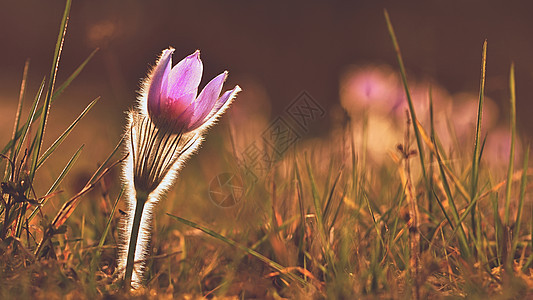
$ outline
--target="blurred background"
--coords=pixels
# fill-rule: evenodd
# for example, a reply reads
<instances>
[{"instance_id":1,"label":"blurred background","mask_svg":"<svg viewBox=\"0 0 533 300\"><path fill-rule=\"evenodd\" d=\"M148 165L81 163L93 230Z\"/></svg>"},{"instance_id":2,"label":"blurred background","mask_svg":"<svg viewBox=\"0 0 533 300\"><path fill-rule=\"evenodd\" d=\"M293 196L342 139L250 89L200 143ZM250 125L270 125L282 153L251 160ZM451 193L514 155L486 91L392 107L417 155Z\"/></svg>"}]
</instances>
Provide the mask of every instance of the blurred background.
<instances>
[{"instance_id":1,"label":"blurred background","mask_svg":"<svg viewBox=\"0 0 533 300\"><path fill-rule=\"evenodd\" d=\"M280 116L302 91L306 91L326 112L326 117L311 124L305 134L309 136L327 136L338 121L359 118L349 101L358 101L357 88L363 88L370 99L375 90L368 81L376 80L383 84L381 76L397 75L397 64L383 14L384 8L388 10L400 43L410 82L423 88L419 90L420 103L427 103L427 91L429 84L454 106L448 111L454 114L460 109L461 99L476 99L479 86L482 41L488 39L488 56L486 93L489 99L491 126L507 123L509 93L508 86L509 67L512 61L516 64L518 121L521 135L533 134L533 124L530 120L533 92L529 87L533 75L532 2L444 1L271 1L140 1L74 0L72 6L57 82L61 84L96 47L101 49L84 70L52 107L47 135L49 144L68 126L90 101L99 96L101 100L83 121L63 148L65 161L81 143L87 144L84 152L92 171L96 161L103 160L118 140L123 130L125 111L132 107L140 82L163 49L169 46L175 47L174 63L199 48L204 64L204 75L201 86L227 68L230 75L225 87L229 89L238 83L243 89L230 113L223 118L223 123L239 116L247 120L236 123L234 130L239 131L248 123L253 124L258 111L268 120ZM0 5L0 110L1 145L6 141L11 133L24 63L30 58L27 102L31 102L42 78L48 76L59 25L65 3L61 0L33 1L3 1ZM357 87L360 74L370 74L362 87ZM475 120L475 108L467 111L466 119ZM394 106L387 101L384 106Z\"/></svg>"}]
</instances>

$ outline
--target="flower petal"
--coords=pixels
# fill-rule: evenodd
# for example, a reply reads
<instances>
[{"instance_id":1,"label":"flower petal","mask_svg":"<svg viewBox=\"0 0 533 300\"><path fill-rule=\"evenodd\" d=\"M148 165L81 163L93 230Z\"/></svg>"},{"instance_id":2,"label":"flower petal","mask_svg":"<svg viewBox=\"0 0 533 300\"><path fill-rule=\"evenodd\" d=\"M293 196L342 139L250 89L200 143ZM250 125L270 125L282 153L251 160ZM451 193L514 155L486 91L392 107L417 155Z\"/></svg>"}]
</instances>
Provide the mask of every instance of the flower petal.
<instances>
[{"instance_id":1,"label":"flower petal","mask_svg":"<svg viewBox=\"0 0 533 300\"><path fill-rule=\"evenodd\" d=\"M161 100L162 87L166 87L168 80L168 75L171 70L171 59L174 49L170 48L163 51L161 57L153 71L150 80L148 91L147 100L148 110L151 115L158 115L160 112L160 98Z\"/></svg>"},{"instance_id":2,"label":"flower petal","mask_svg":"<svg viewBox=\"0 0 533 300\"><path fill-rule=\"evenodd\" d=\"M200 83L203 70L203 65L200 57L200 53L197 49L197 51L180 61L177 65L172 68L169 75L167 89L166 91L169 98L185 100L189 101L190 104L196 97L197 90ZM192 94L195 95L191 98L184 98L183 96Z\"/></svg>"},{"instance_id":3,"label":"flower petal","mask_svg":"<svg viewBox=\"0 0 533 300\"><path fill-rule=\"evenodd\" d=\"M202 120L193 124L195 126L189 126L189 130L194 130L201 127L200 131L204 130L209 127L213 125L217 120L225 111L229 106L235 97L242 89L237 85L233 90L226 91L219 99L209 114Z\"/></svg>"},{"instance_id":4,"label":"flower petal","mask_svg":"<svg viewBox=\"0 0 533 300\"><path fill-rule=\"evenodd\" d=\"M241 91L241 87L237 86L232 90L227 91L220 97L207 118L208 119L210 118L215 114L224 106L227 101L234 98L235 97L237 93Z\"/></svg>"},{"instance_id":5,"label":"flower petal","mask_svg":"<svg viewBox=\"0 0 533 300\"><path fill-rule=\"evenodd\" d=\"M202 122L205 118L211 111L218 99L222 89L223 84L227 77L228 73L229 72L225 71L214 78L208 83L197 98L194 103L194 114L191 120L191 126L194 126L196 122Z\"/></svg>"}]
</instances>

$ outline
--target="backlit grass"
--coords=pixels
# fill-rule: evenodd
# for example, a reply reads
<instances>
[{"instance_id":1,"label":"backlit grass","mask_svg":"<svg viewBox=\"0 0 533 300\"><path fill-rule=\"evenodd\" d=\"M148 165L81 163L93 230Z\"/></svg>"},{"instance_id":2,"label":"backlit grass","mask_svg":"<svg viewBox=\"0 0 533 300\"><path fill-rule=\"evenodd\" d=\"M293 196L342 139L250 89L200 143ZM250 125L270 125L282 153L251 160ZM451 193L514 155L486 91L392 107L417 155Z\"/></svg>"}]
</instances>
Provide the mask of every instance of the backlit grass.
<instances>
[{"instance_id":1,"label":"backlit grass","mask_svg":"<svg viewBox=\"0 0 533 300\"><path fill-rule=\"evenodd\" d=\"M222 126L210 133L200 156L187 164L168 196L155 211L151 253L147 260L147 281L133 295L167 298L227 297L240 298L405 298L480 297L525 298L532 295L533 233L533 208L529 194L529 145L518 144L514 66L509 67L509 138L498 142L509 146L506 161L496 161L488 155L491 130L483 129L485 76L489 44L483 43L479 94L476 113L470 116L473 126L463 126L454 132L455 115L446 116L444 134L435 116L433 87L425 90L428 110L418 112L391 20L386 12L385 17L399 66L399 75L408 110L393 123L401 132L394 147L375 145L371 107L357 114L351 113L328 136L301 139L283 151L277 152L256 134L235 130L231 116L223 118ZM0 213L0 298L133 296L124 291L117 267L117 225L124 208L117 166L124 158L121 141L105 150L104 162L94 161L93 175L78 191L60 190L83 149L82 144L75 153L64 155L60 171L46 190L37 190L32 187L41 180L48 180L49 157L57 155L62 143L69 143L68 136L94 105L106 105L87 98L87 109L69 116L74 122L50 145L43 144L50 107L90 60L94 52L62 83L54 83L65 35L70 5L68 0L58 35L50 76L44 77L36 95L27 95L26 78L32 67L26 63L14 125L12 138L3 142L0 165L2 174ZM235 180L220 190L234 196L230 206L210 198L214 178L223 172L231 174ZM243 148L253 144L259 149L257 160L246 159ZM32 102L28 111L22 109L29 98Z\"/></svg>"}]
</instances>

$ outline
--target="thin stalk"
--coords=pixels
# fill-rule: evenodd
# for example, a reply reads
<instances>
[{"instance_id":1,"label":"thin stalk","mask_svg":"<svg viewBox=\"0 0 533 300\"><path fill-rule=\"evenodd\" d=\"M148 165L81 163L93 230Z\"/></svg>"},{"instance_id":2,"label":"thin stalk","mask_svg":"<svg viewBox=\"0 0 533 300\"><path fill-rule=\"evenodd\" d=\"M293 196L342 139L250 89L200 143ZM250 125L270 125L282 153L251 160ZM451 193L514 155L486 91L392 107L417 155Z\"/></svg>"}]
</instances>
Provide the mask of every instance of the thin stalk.
<instances>
[{"instance_id":1,"label":"thin stalk","mask_svg":"<svg viewBox=\"0 0 533 300\"><path fill-rule=\"evenodd\" d=\"M440 153L436 150L436 157L438 164L442 182L445 193L449 203L451 209L451 213L452 217L456 224L456 230L458 230L458 236L460 248L460 252L463 257L467 259L471 259L471 251L468 245L466 234L463 228L456 205L454 201L450 187L448 183L444 169L444 163L441 158ZM441 207L445 213L444 207L440 206ZM438 149L435 144L435 149Z\"/></svg>"},{"instance_id":2,"label":"thin stalk","mask_svg":"<svg viewBox=\"0 0 533 300\"><path fill-rule=\"evenodd\" d=\"M412 280L414 281L412 289L413 295L416 299L420 299L419 279L420 263L420 243L419 220L419 212L415 188L413 185L408 154L407 154L404 160L404 168L406 177L405 188L406 198L409 209L409 221L408 225L409 231L410 257L410 261L409 261ZM405 146L407 152L409 151L408 138L409 134L407 132L407 137Z\"/></svg>"},{"instance_id":3,"label":"thin stalk","mask_svg":"<svg viewBox=\"0 0 533 300\"><path fill-rule=\"evenodd\" d=\"M14 145L16 142L15 150L14 150L16 154L13 161L17 161L16 160L19 154L22 146L26 139L29 134L30 127L33 122L38 114L38 110L36 110L41 98L41 96L45 86L45 78L43 78L37 93L34 99L28 118L24 124L19 130L20 135L17 135L16 140L11 141ZM9 142L1 153L5 153L11 146Z\"/></svg>"},{"instance_id":4,"label":"thin stalk","mask_svg":"<svg viewBox=\"0 0 533 300\"><path fill-rule=\"evenodd\" d=\"M302 194L303 189L302 185L302 181L299 170L296 158L294 161L295 185L299 205L300 219L300 235L298 243L298 254L302 255L304 270L307 266L307 260L305 255L306 244L305 246L306 241L305 236L306 226L305 209L304 202ZM303 277L307 280L306 276Z\"/></svg>"},{"instance_id":5,"label":"thin stalk","mask_svg":"<svg viewBox=\"0 0 533 300\"><path fill-rule=\"evenodd\" d=\"M99 242L98 247L98 252L99 256L104 244L110 228L111 223L117 207L117 205L122 196L124 192L124 187L123 187L120 192L113 206L111 211L103 233Z\"/></svg>"},{"instance_id":6,"label":"thin stalk","mask_svg":"<svg viewBox=\"0 0 533 300\"><path fill-rule=\"evenodd\" d=\"M433 207L434 193L430 191L434 191L434 180L433 176L434 172L434 163L433 165L434 158L434 154L429 150L429 157L430 165L429 163L428 190L428 211L431 216L433 213ZM433 99L432 94L432 87L430 84L428 93L429 99L430 126L430 137L432 140L436 140L434 117Z\"/></svg>"},{"instance_id":7,"label":"thin stalk","mask_svg":"<svg viewBox=\"0 0 533 300\"><path fill-rule=\"evenodd\" d=\"M522 219L523 205L524 207L526 189L527 183L527 171L529 159L529 153L530 149L528 145L524 156L523 169L521 180L519 201L515 222L515 227L513 231L512 249L511 252L512 256L516 252L517 246L519 242L520 231Z\"/></svg>"},{"instance_id":8,"label":"thin stalk","mask_svg":"<svg viewBox=\"0 0 533 300\"><path fill-rule=\"evenodd\" d=\"M495 262L497 265L501 265L502 252L503 246L503 227L501 219L499 212L499 206L497 196L497 194L492 194L490 198L491 203L493 212L493 219L495 236L496 248L496 254Z\"/></svg>"},{"instance_id":9,"label":"thin stalk","mask_svg":"<svg viewBox=\"0 0 533 300\"><path fill-rule=\"evenodd\" d=\"M12 141L16 140L16 134L19 128L21 115L26 89L27 78L29 66L29 58L25 64L21 86L19 95L19 99L18 103L17 110L15 117L15 121L12 136ZM12 143L10 150L10 159L13 163L16 160L15 143ZM14 174L14 170L9 171L9 164L6 164L5 180L9 179L9 173Z\"/></svg>"},{"instance_id":10,"label":"thin stalk","mask_svg":"<svg viewBox=\"0 0 533 300\"><path fill-rule=\"evenodd\" d=\"M511 132L510 149L508 170L506 188L504 224L506 226L510 226L509 222L510 214L511 187L512 185L512 175L514 171L513 168L514 164L516 131L516 102L515 83L514 64L511 64L509 81L510 95L510 124Z\"/></svg>"},{"instance_id":11,"label":"thin stalk","mask_svg":"<svg viewBox=\"0 0 533 300\"><path fill-rule=\"evenodd\" d=\"M410 115L412 122L416 140L417 144L422 173L426 187L428 186L428 182L425 165L424 157L424 150L420 131L418 127L418 120L415 111L414 106L409 89L407 82L406 72L399 46L388 12L385 9L384 14L388 29L393 45L396 55L397 60L400 70L400 74L404 89L407 99L409 110Z\"/></svg>"},{"instance_id":12,"label":"thin stalk","mask_svg":"<svg viewBox=\"0 0 533 300\"><path fill-rule=\"evenodd\" d=\"M141 219L145 204L148 199L148 195L145 193L137 193L136 200L136 204L135 211L131 233L129 243L125 273L125 282L124 287L127 292L131 289L131 283L134 267L134 262L138 236L140 227Z\"/></svg>"},{"instance_id":13,"label":"thin stalk","mask_svg":"<svg viewBox=\"0 0 533 300\"><path fill-rule=\"evenodd\" d=\"M327 236L326 228L324 223L325 221L323 217L322 205L320 202L320 198L319 194L313 174L307 155L305 156L306 164L310 182L313 200L315 211L315 216L317 221L317 225L320 238L324 248L324 252L327 262L336 277L337 272L330 243L329 242Z\"/></svg>"},{"instance_id":14,"label":"thin stalk","mask_svg":"<svg viewBox=\"0 0 533 300\"><path fill-rule=\"evenodd\" d=\"M54 54L50 77L50 80L41 115L41 121L34 140L33 140L32 144L36 144L36 149L32 147L28 157L32 157L31 162L31 166L29 172L29 177L30 183L33 183L39 155L41 149L48 116L57 74L59 61L60 59L67 27L68 20L71 4L71 0L67 0L62 20ZM27 206L23 206L20 211L18 225L16 233L16 237L20 237L23 221L25 217Z\"/></svg>"},{"instance_id":15,"label":"thin stalk","mask_svg":"<svg viewBox=\"0 0 533 300\"><path fill-rule=\"evenodd\" d=\"M475 203L478 188L479 166L481 155L481 132L482 116L484 100L485 81L486 73L487 42L485 39L483 46L482 53L481 75L478 107L476 127L472 165L470 199L471 203ZM472 225L474 242L479 246L481 234L481 225L477 218L476 205L473 205L471 213L471 221Z\"/></svg>"},{"instance_id":16,"label":"thin stalk","mask_svg":"<svg viewBox=\"0 0 533 300\"><path fill-rule=\"evenodd\" d=\"M54 57L51 69L50 80L41 116L41 120L34 142L36 142L36 149L28 156L32 156L32 161L30 171L30 179L33 183L34 175L36 170L38 159L42 145L43 140L52 98L56 79L57 70L63 47L63 44L66 32L69 15L71 4L71 0L67 0L61 24L54 54Z\"/></svg>"}]
</instances>

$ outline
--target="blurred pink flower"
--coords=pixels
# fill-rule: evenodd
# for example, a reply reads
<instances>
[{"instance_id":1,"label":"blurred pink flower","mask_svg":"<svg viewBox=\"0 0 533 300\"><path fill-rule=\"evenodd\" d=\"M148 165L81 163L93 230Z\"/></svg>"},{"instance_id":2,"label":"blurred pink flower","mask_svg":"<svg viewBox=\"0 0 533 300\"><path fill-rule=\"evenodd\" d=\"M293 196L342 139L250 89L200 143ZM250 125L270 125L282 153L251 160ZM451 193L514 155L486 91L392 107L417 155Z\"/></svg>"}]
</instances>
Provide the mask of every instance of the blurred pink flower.
<instances>
[{"instance_id":1,"label":"blurred pink flower","mask_svg":"<svg viewBox=\"0 0 533 300\"><path fill-rule=\"evenodd\" d=\"M436 83L424 80L420 81L411 80L409 83L409 90L418 121L429 126L430 112L429 92L431 91L435 121L437 122L440 117L450 115L453 101L447 90ZM407 98L404 89L402 88L400 97L398 97L394 107L394 112L397 118L404 121L406 117L406 112L409 108Z\"/></svg>"},{"instance_id":2,"label":"blurred pink flower","mask_svg":"<svg viewBox=\"0 0 533 300\"><path fill-rule=\"evenodd\" d=\"M393 106L396 101L400 87L397 73L387 66L376 66L370 65L364 67L352 69L345 73L341 81L340 93L342 106L346 109L349 114L353 114L362 109L376 109L382 111L389 111Z\"/></svg>"},{"instance_id":3,"label":"blurred pink flower","mask_svg":"<svg viewBox=\"0 0 533 300\"><path fill-rule=\"evenodd\" d=\"M455 95L454 94L453 117L454 123L459 135L467 134L467 138L472 138L477 121L477 113L479 102L479 95L476 93L460 93ZM493 100L485 95L484 99L482 121L482 130L485 132L495 127L499 120L499 109Z\"/></svg>"},{"instance_id":4,"label":"blurred pink flower","mask_svg":"<svg viewBox=\"0 0 533 300\"><path fill-rule=\"evenodd\" d=\"M509 159L511 151L511 133L509 127L505 126L499 126L494 128L488 132L485 146L483 152L483 159L491 169L491 171L506 171L509 163ZM522 144L520 139L517 135L515 142L515 168L521 164L520 158L522 155Z\"/></svg>"},{"instance_id":5,"label":"blurred pink flower","mask_svg":"<svg viewBox=\"0 0 533 300\"><path fill-rule=\"evenodd\" d=\"M202 78L203 66L198 50L182 60L173 67L171 59L174 49L166 49L163 53L149 80L147 103L148 114L152 122L158 127L175 133L192 131L204 124L219 111L235 92L240 90L238 86L220 96L221 90L228 73L224 71L209 82L197 97L198 87Z\"/></svg>"}]
</instances>

